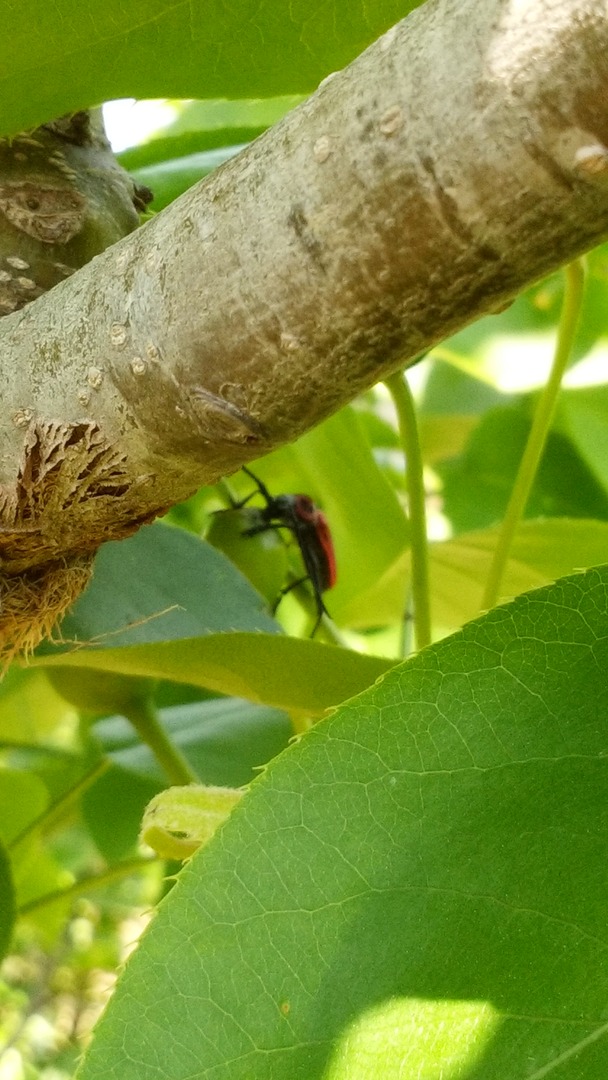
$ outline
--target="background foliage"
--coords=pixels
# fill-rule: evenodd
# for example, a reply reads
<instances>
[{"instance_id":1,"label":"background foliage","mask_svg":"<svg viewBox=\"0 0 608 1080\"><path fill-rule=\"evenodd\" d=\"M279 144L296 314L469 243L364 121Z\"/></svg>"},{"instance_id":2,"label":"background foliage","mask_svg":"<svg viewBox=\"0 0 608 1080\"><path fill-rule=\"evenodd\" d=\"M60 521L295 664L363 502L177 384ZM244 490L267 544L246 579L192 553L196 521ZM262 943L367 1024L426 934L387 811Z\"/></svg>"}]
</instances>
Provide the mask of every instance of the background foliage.
<instances>
[{"instance_id":1,"label":"background foliage","mask_svg":"<svg viewBox=\"0 0 608 1080\"><path fill-rule=\"evenodd\" d=\"M409 660L411 557L405 467L391 400L382 386L255 468L273 493L306 491L323 507L332 525L340 577L326 599L333 620L310 642L313 609L306 588L285 598L273 618L269 606L298 562L297 551L274 535L244 539L240 514L229 506L253 487L243 474L197 494L154 526L100 551L92 585L29 668L14 667L0 686L0 904L2 1080L72 1077L79 1048L123 955L163 893L162 909L127 969L81 1071L82 1080L209 1076L365 1080L377 1076L597 1080L607 1074L605 942L606 878L606 569L575 572L605 562L608 548L608 403L607 354L608 250L591 254L583 312L559 405L500 591L515 601L479 616L484 581L551 357L564 292L561 273L533 287L504 313L480 321L444 343L410 373L418 405L430 532L430 594L435 644ZM8 9L0 49L0 124L5 134L118 95L196 97L150 140L123 152L122 161L155 190L157 210L231 155L415 5L404 3L298 5L129 4L30 3ZM144 806L182 767L209 784L254 786L216 838L181 872L141 851L136 840ZM159 728L176 755L168 760L156 736Z\"/></svg>"}]
</instances>

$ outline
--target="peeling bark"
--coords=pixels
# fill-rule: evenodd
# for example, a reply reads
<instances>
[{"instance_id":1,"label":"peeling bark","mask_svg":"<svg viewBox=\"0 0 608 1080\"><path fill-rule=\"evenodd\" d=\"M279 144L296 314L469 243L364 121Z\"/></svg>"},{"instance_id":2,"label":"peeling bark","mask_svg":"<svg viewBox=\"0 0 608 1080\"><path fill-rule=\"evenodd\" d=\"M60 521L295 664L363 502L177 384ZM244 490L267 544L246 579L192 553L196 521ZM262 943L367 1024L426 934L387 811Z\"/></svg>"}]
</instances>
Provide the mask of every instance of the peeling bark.
<instances>
[{"instance_id":1,"label":"peeling bark","mask_svg":"<svg viewBox=\"0 0 608 1080\"><path fill-rule=\"evenodd\" d=\"M0 487L0 667L16 652L34 647L88 582L94 553L101 539L95 511L99 497L121 499L132 487L120 446L110 447L93 418L75 422L26 406L13 412L11 422L20 435L21 449L14 482ZM97 114L77 113L10 140L0 140L0 316L20 310L139 225L139 214L152 194L137 187L115 161ZM73 522L68 544L60 522L77 506L80 538L76 543ZM137 528L132 507L124 508L122 534ZM122 526L105 518L106 538L119 536ZM30 367L29 376L40 381L40 371Z\"/></svg>"},{"instance_id":2,"label":"peeling bark","mask_svg":"<svg viewBox=\"0 0 608 1080\"><path fill-rule=\"evenodd\" d=\"M525 286L589 248L608 234L608 22L604 0L429 0L264 136L158 216L58 286L0 323L2 372L0 549L9 573L30 573L56 559L79 559L107 538L120 536L192 491L304 432L369 386L471 320L503 306ZM83 208L70 186L39 181L37 225L26 193L0 184L0 212L24 236L48 246L56 265L71 265L56 253L74 242ZM12 257L29 261L20 248Z\"/></svg>"}]
</instances>

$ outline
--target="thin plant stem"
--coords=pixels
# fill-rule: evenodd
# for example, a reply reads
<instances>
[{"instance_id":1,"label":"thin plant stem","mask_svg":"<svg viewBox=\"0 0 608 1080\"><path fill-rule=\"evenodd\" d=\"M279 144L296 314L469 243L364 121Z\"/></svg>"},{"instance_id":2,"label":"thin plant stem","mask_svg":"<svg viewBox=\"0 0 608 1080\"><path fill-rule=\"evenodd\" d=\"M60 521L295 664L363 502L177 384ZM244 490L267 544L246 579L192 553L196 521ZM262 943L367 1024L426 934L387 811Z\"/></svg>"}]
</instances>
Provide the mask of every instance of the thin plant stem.
<instances>
[{"instance_id":1,"label":"thin plant stem","mask_svg":"<svg viewBox=\"0 0 608 1080\"><path fill-rule=\"evenodd\" d=\"M111 763L107 757L99 761L68 790L36 817L29 822L18 835L13 838L6 847L13 853L33 834L39 830L47 835L76 803L90 786L105 773Z\"/></svg>"},{"instance_id":2,"label":"thin plant stem","mask_svg":"<svg viewBox=\"0 0 608 1080\"><path fill-rule=\"evenodd\" d=\"M155 858L147 858L135 857L110 867L98 874L87 875L66 888L54 890L25 903L18 909L18 915L23 916L42 909L57 902L75 898L92 890L103 887L110 883L146 868L162 860Z\"/></svg>"},{"instance_id":3,"label":"thin plant stem","mask_svg":"<svg viewBox=\"0 0 608 1080\"><path fill-rule=\"evenodd\" d=\"M413 607L413 617L415 644L418 651L432 642L431 627L427 529L422 455L420 446L414 399L403 371L399 371L388 378L385 383L393 401L397 416L399 432L406 463L406 480L411 538L411 600Z\"/></svg>"},{"instance_id":4,"label":"thin plant stem","mask_svg":"<svg viewBox=\"0 0 608 1080\"><path fill-rule=\"evenodd\" d=\"M161 724L157 710L152 699L148 697L134 700L122 709L123 714L131 723L141 739L149 748L165 773L171 784L182 785L201 782L181 751L172 743Z\"/></svg>"},{"instance_id":5,"label":"thin plant stem","mask_svg":"<svg viewBox=\"0 0 608 1080\"><path fill-rule=\"evenodd\" d=\"M557 335L555 352L549 378L540 396L530 432L493 555L481 602L482 610L489 610L498 602L501 586L514 537L523 515L542 456L554 415L562 379L570 357L584 292L585 266L583 260L579 259L565 267L565 288L563 304Z\"/></svg>"}]
</instances>

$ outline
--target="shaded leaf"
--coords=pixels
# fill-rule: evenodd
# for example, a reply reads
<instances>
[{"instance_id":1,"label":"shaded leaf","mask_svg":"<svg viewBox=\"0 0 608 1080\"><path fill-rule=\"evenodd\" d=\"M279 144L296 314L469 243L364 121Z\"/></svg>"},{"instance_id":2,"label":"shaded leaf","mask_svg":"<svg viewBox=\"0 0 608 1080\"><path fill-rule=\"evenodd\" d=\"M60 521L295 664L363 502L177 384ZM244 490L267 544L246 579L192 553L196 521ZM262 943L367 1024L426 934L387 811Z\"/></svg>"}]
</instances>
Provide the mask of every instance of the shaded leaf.
<instances>
[{"instance_id":1,"label":"shaded leaf","mask_svg":"<svg viewBox=\"0 0 608 1080\"><path fill-rule=\"evenodd\" d=\"M240 629L279 631L279 625L266 613L263 599L229 560L210 544L180 529L156 522L126 540L103 545L96 559L92 581L62 623L60 642L45 642L38 651L39 656L50 656L84 646L88 656L93 645L121 647L136 642L164 641L225 630ZM141 678L127 678L135 673L131 667L114 667L80 662L78 671L73 665L50 675L54 688L77 708L103 714L124 709L131 701L149 696L155 671L144 663L138 672ZM198 682L194 677L182 681Z\"/></svg>"},{"instance_id":2,"label":"shaded leaf","mask_svg":"<svg viewBox=\"0 0 608 1080\"><path fill-rule=\"evenodd\" d=\"M145 807L150 800L163 787L162 783L124 768L111 766L84 795L82 802L83 817L93 840L102 855L111 863L118 862L131 852L137 843L139 828Z\"/></svg>"},{"instance_id":3,"label":"shaded leaf","mask_svg":"<svg viewBox=\"0 0 608 1080\"><path fill-rule=\"evenodd\" d=\"M233 698L218 698L160 710L163 725L172 742L183 752L203 783L231 787L242 787L253 779L257 770L284 749L293 734L293 730L286 714L274 709ZM114 763L131 774L159 781L165 786L165 775L149 748L140 742L130 724L121 717L111 717L95 725L95 734L102 748Z\"/></svg>"},{"instance_id":4,"label":"shaded leaf","mask_svg":"<svg viewBox=\"0 0 608 1080\"><path fill-rule=\"evenodd\" d=\"M32 663L147 678L169 679L293 711L315 715L360 691L390 666L385 661L314 642L284 638L277 623L264 611L264 601L226 557L207 543L182 530L159 523L145 528L129 539L104 545L97 557L92 582L62 623L63 644L44 643ZM64 690L77 701L85 693L88 708L94 707L96 678L68 678ZM101 708L115 695L128 700L130 684L112 678L106 687L99 683L99 702ZM276 633L228 633L232 630L270 630ZM145 686L133 683L133 693L145 692Z\"/></svg>"},{"instance_id":5,"label":"shaded leaf","mask_svg":"<svg viewBox=\"0 0 608 1080\"><path fill-rule=\"evenodd\" d=\"M133 536L121 541L104 544L96 556L92 581L62 622L61 631L63 642L116 647L145 642L184 638L228 630L263 630L269 633L280 631L278 625L266 612L264 601L228 559L206 542L182 530L158 523L141 529ZM58 646L47 642L38 650L42 654L54 654Z\"/></svg>"},{"instance_id":6,"label":"shaded leaf","mask_svg":"<svg viewBox=\"0 0 608 1080\"><path fill-rule=\"evenodd\" d=\"M492 525L503 517L508 502L530 429L529 414L522 405L489 411L473 432L464 453L452 462L442 463L436 468L443 480L443 509L456 531L468 531ZM608 497L568 439L554 431L549 436L526 508L527 517L547 516L608 518Z\"/></svg>"}]
</instances>

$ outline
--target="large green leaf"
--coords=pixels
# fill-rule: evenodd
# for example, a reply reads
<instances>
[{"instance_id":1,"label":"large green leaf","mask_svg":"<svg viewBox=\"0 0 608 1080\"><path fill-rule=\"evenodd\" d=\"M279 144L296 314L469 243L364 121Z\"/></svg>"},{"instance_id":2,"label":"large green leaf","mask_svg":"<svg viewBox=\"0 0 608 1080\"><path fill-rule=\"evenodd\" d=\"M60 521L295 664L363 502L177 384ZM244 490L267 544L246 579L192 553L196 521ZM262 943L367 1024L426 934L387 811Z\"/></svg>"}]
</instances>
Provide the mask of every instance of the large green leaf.
<instances>
[{"instance_id":1,"label":"large green leaf","mask_svg":"<svg viewBox=\"0 0 608 1080\"><path fill-rule=\"evenodd\" d=\"M61 624L63 642L90 648L95 645L122 646L145 642L184 638L228 630L279 632L279 626L267 613L263 599L225 556L210 545L185 531L159 522L141 529L133 536L119 542L111 542L102 546L95 561L93 579ZM46 642L39 651L53 653L58 646Z\"/></svg>"},{"instance_id":2,"label":"large green leaf","mask_svg":"<svg viewBox=\"0 0 608 1080\"><path fill-rule=\"evenodd\" d=\"M108 672L173 680L284 709L291 712L317 715L362 690L385 672L390 665L389 661L312 641L289 638L278 635L225 633L202 637L119 648L102 648L69 652L37 658L34 663L50 666L77 667L99 672Z\"/></svg>"},{"instance_id":3,"label":"large green leaf","mask_svg":"<svg viewBox=\"0 0 608 1080\"><path fill-rule=\"evenodd\" d=\"M486 414L472 434L464 453L454 461L440 464L438 470L443 480L443 508L456 531L467 531L492 525L504 515L530 430L529 408L522 405L492 410ZM526 508L527 517L548 516L608 518L608 496L568 438L557 432L552 432L549 436Z\"/></svg>"},{"instance_id":4,"label":"large green leaf","mask_svg":"<svg viewBox=\"0 0 608 1080\"><path fill-rule=\"evenodd\" d=\"M97 556L91 583L63 621L60 642L44 642L39 651L42 656L82 649L90 656L94 646L111 647L120 654L123 648L134 643L168 642L230 630L279 632L278 624L266 613L263 599L229 560L212 546L184 530L156 523L124 541L105 544ZM136 672L128 666L103 666L92 661L76 672L73 665L49 674L54 688L77 708L103 714L121 710L132 700L148 696L150 692L149 678L156 674L153 663L142 663ZM179 644L174 651L183 674L183 660ZM197 678L186 680L201 685L199 669Z\"/></svg>"},{"instance_id":5,"label":"large green leaf","mask_svg":"<svg viewBox=\"0 0 608 1080\"><path fill-rule=\"evenodd\" d=\"M602 563L608 559L608 522L582 519L548 518L522 522L516 532L510 551L500 589L500 598L509 599L527 590L544 585L570 572ZM433 624L437 637L457 628L479 614L485 584L499 534L499 527L458 535L446 541L432 543L429 547L429 565ZM377 582L374 610L387 623L395 622L403 616L409 571L410 552L405 552ZM353 611L357 618L355 625L369 625L371 611L362 605L360 610Z\"/></svg>"},{"instance_id":6,"label":"large green leaf","mask_svg":"<svg viewBox=\"0 0 608 1080\"><path fill-rule=\"evenodd\" d=\"M50 6L45 0L24 0L20 5L3 5L2 33L0 37L0 129L11 133L73 110L118 97L245 98L311 92L323 77L348 63L380 34L416 6L418 0L378 0L372 5L346 0L336 0L313 8L304 0L282 4L245 0L233 5L192 0L188 5L176 0L90 0L84 5L69 0L58 0Z\"/></svg>"},{"instance_id":7,"label":"large green leaf","mask_svg":"<svg viewBox=\"0 0 608 1080\"><path fill-rule=\"evenodd\" d=\"M598 1080L608 1074L608 977L606 927L608 896L607 621L608 567L565 579L495 610L400 667L317 727L270 765L207 848L184 870L129 964L78 1075L81 1080L316 1080L402 1079L500 1080Z\"/></svg>"},{"instance_id":8,"label":"large green leaf","mask_svg":"<svg viewBox=\"0 0 608 1080\"><path fill-rule=\"evenodd\" d=\"M147 691L139 684L113 679L103 682L101 674L169 679L293 711L317 714L363 689L387 669L387 661L312 642L284 638L277 623L265 612L262 598L221 552L185 531L158 523L123 541L104 545L97 556L93 579L62 624L63 645L45 643L32 663L69 669L80 668L99 674L90 680L53 677L54 686L75 702L94 709L96 693L100 704L119 710L122 702Z\"/></svg>"}]
</instances>

